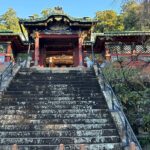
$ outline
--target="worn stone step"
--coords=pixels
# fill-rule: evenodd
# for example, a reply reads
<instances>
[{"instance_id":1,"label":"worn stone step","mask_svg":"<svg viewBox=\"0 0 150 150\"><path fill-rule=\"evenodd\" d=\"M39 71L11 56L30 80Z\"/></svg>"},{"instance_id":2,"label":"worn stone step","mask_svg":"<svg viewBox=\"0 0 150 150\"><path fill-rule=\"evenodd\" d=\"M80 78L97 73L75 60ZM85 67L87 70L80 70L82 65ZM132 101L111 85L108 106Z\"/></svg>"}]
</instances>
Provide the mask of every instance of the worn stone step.
<instances>
[{"instance_id":1,"label":"worn stone step","mask_svg":"<svg viewBox=\"0 0 150 150\"><path fill-rule=\"evenodd\" d=\"M14 84L15 87L16 85L19 86L26 86L24 85L28 86L35 85L33 86L42 85L47 85L45 86L52 85L59 85L59 86L63 85L74 86L79 86L80 88L81 84L83 86L87 86L87 87L91 85L94 86L94 85L98 85L97 81L98 82L99 81L94 80L96 81L89 81L91 82L83 81L76 81L72 82L66 81L60 81L62 82L58 81L50 81L52 82L48 81L49 82L45 81L41 81L43 80L38 81L34 82L36 81L22 81L18 80L20 81L15 80L15 81L10 82L13 84Z\"/></svg>"},{"instance_id":2,"label":"worn stone step","mask_svg":"<svg viewBox=\"0 0 150 150\"><path fill-rule=\"evenodd\" d=\"M107 110L108 108L107 109L107 104L105 103L96 103L92 104L90 103L85 105L79 104L73 105L73 103L63 104L59 105L56 101L55 105L54 103L49 104L51 103L44 103L46 104L38 102L37 101L34 105L32 102L27 102L29 103L23 102L19 103L13 102L15 103L8 103L8 105L7 106L3 105L7 103L5 103L0 105L0 111L4 111L8 110L12 111L16 110L17 111L23 111L27 110L31 112L32 112L32 108L34 112L35 110L41 112L39 111L43 112L42 109L46 110L46 111L50 112L50 110L56 109L57 112L59 108L61 110L65 109L68 110L72 109L73 111L76 110L77 112L78 108L80 113L81 111L79 110L89 108L89 110L92 110L92 108L97 110L97 109L104 109ZM20 104L22 105L17 105L17 103ZM96 109L96 106L98 108ZM41 104L43 105L40 105Z\"/></svg>"},{"instance_id":3,"label":"worn stone step","mask_svg":"<svg viewBox=\"0 0 150 150\"><path fill-rule=\"evenodd\" d=\"M59 86L55 87L49 87L45 88L45 87L43 88L39 86L30 87L26 86L28 87L22 87L24 88L20 87L11 88L13 87L7 88L7 91L61 91L68 90L66 91L71 92L75 91L73 92L78 91L89 91L94 90L92 91L97 91L101 92L100 87L94 87L96 86L92 87L80 87L82 88L78 87L73 87L69 86L63 87L62 86L58 87Z\"/></svg>"},{"instance_id":4,"label":"worn stone step","mask_svg":"<svg viewBox=\"0 0 150 150\"><path fill-rule=\"evenodd\" d=\"M86 94L88 93L89 95L89 92L93 94L95 94L99 93L100 89L93 89L89 90L91 89L79 90L81 89L77 90L69 89L65 89L59 90L61 89L55 90L46 89L44 90L32 90L34 91L29 90L25 90L21 91L22 90L13 91L15 90L11 91L9 90L4 93L7 94L54 94L59 93L66 94L70 93L68 94L73 94L75 95L77 93Z\"/></svg>"},{"instance_id":5,"label":"worn stone step","mask_svg":"<svg viewBox=\"0 0 150 150\"><path fill-rule=\"evenodd\" d=\"M0 142L1 146L2 144L4 145L8 144L8 145L16 143L16 144L27 145L25 144L30 145L43 145L47 144L52 145L58 145L62 143L65 144L75 144L73 143L80 144L84 144L82 143L88 144L92 144L96 143L94 144L103 143L113 143L120 142L120 140L118 136L98 136L96 137L57 137L52 138L48 137L48 138L43 137L35 138L0 138Z\"/></svg>"},{"instance_id":6,"label":"worn stone step","mask_svg":"<svg viewBox=\"0 0 150 150\"><path fill-rule=\"evenodd\" d=\"M19 114L11 115L7 114L3 115L0 115L0 120L9 120L10 117L11 119L14 118L14 119L19 117L22 118L22 117L26 119L80 119L78 118L82 119L80 118L85 119L95 119L106 118L110 117L109 114L103 113L105 114L100 113L102 114L95 114L97 115L93 114L67 114L69 113L63 114L54 114L56 113L50 114L29 114L25 113L27 114L23 114L17 115Z\"/></svg>"},{"instance_id":7,"label":"worn stone step","mask_svg":"<svg viewBox=\"0 0 150 150\"><path fill-rule=\"evenodd\" d=\"M48 105L92 105L90 106L97 105L103 105L107 104L101 101L93 101L95 100L91 101L90 100L88 101L83 101L85 100L79 101L71 100L73 101L65 100L66 101L62 100L50 101L51 100L47 101L40 101L36 100L38 101L34 101L34 105L43 105L41 106ZM18 101L5 101L4 100L0 102L0 106L7 105L8 103L9 102L9 106L12 105L28 105L33 104L33 100L32 103L30 100L26 101L20 101L22 102Z\"/></svg>"},{"instance_id":8,"label":"worn stone step","mask_svg":"<svg viewBox=\"0 0 150 150\"><path fill-rule=\"evenodd\" d=\"M67 82L69 83L65 82L61 82L57 81L59 82L55 81L57 82L45 82L47 83L41 82L17 82L19 83L15 82L12 82L13 86L12 84L13 87L19 86L18 87L24 86L28 87L26 86L30 87L35 86L39 86L43 87L41 86L50 87L64 87L62 86L66 87L66 86L74 88L75 87L95 87L93 86L98 87L98 83L97 82L93 83L95 82L85 82L85 81L81 83L82 82L75 82L73 83L69 82L71 83Z\"/></svg>"},{"instance_id":9,"label":"worn stone step","mask_svg":"<svg viewBox=\"0 0 150 150\"><path fill-rule=\"evenodd\" d=\"M79 119L81 118L71 119L27 119L23 116L17 116L19 117L4 119L6 120L0 120L0 123L3 124L11 124L22 123L20 122L26 123L41 124L41 123L45 124L49 123L53 124L51 123L56 124L64 124L62 123L71 124L84 124L82 123L89 124L95 123L100 124L111 123L112 121L112 119L111 118L103 119L81 119L83 118Z\"/></svg>"},{"instance_id":10,"label":"worn stone step","mask_svg":"<svg viewBox=\"0 0 150 150\"><path fill-rule=\"evenodd\" d=\"M3 95L5 96L2 96L2 100L1 101L5 103L6 103L10 101L30 101L34 102L39 101L46 101L44 102L53 101L105 101L104 97L103 95L95 96L88 96L84 97L78 96L58 96L60 95L54 96L50 96L52 97L46 96L40 96L36 97L38 96L30 97L32 96L28 97L24 96L25 97L21 96L7 95Z\"/></svg>"},{"instance_id":11,"label":"worn stone step","mask_svg":"<svg viewBox=\"0 0 150 150\"><path fill-rule=\"evenodd\" d=\"M80 72L72 73L39 73L41 72L37 73L33 72L28 73L24 72L25 73L20 72L16 74L18 75L16 76L34 76L39 77L43 76L41 77L46 76L55 76L59 77L66 76L93 76L96 74L94 72L90 72L84 73Z\"/></svg>"},{"instance_id":12,"label":"worn stone step","mask_svg":"<svg viewBox=\"0 0 150 150\"><path fill-rule=\"evenodd\" d=\"M5 98L4 99L3 98L1 102L0 100L0 106L15 105L26 105L30 104L28 105L32 104L39 105L39 104L44 105L56 104L59 105L68 104L83 105L106 105L106 103L104 99L88 99L90 100L86 99L84 100L76 99L74 100L73 98L72 100L62 99L57 98L54 100L50 100L53 98L46 99L48 100L43 100L39 98L35 99L37 98L34 99L30 98L22 98L24 99L19 98L13 99L14 98L9 99Z\"/></svg>"},{"instance_id":13,"label":"worn stone step","mask_svg":"<svg viewBox=\"0 0 150 150\"><path fill-rule=\"evenodd\" d=\"M59 80L72 80L70 81L75 80L82 80L80 79L85 80L89 79L91 80L96 79L98 78L94 75L83 75L85 74L78 75L74 76L76 75L66 75L62 76L64 75L58 75L60 76L56 75L55 75L51 74L53 75L44 75L46 76L42 75L37 75L39 76L33 75L19 75L15 76L14 80L15 79L19 80L17 79L24 80L35 80L39 79L44 80L56 80L54 79Z\"/></svg>"},{"instance_id":14,"label":"worn stone step","mask_svg":"<svg viewBox=\"0 0 150 150\"><path fill-rule=\"evenodd\" d=\"M26 138L43 137L48 137L46 138L53 137L89 137L106 136L118 136L117 130L115 129L109 129L93 130L79 130L73 129L75 130L67 130L63 131L61 130L56 130L40 131L19 131L15 132L17 131L7 132L1 131L0 134L0 138L20 138L18 137L22 138L22 137Z\"/></svg>"},{"instance_id":15,"label":"worn stone step","mask_svg":"<svg viewBox=\"0 0 150 150\"><path fill-rule=\"evenodd\" d=\"M45 131L54 130L76 130L74 129L79 130L93 130L110 129L115 129L115 124L114 126L113 122L104 124L95 124L97 123L91 124L49 124L51 123L45 124L36 124L28 123L20 122L22 123L14 124L0 124L0 131L38 131L47 130Z\"/></svg>"},{"instance_id":16,"label":"worn stone step","mask_svg":"<svg viewBox=\"0 0 150 150\"><path fill-rule=\"evenodd\" d=\"M63 92L49 93L51 94L47 93L46 94L42 93L39 92L38 94L38 92L35 94L19 93L20 92L16 93L18 92L13 93L15 92L5 92L5 95L4 93L3 97L6 98L4 97L9 98L13 96L16 97L20 97L20 98L24 97L28 98L29 97L38 97L36 98L41 97L95 97L103 95L100 93L91 93L93 92L89 93L91 92L77 93L71 93Z\"/></svg>"},{"instance_id":17,"label":"worn stone step","mask_svg":"<svg viewBox=\"0 0 150 150\"><path fill-rule=\"evenodd\" d=\"M98 97L94 98L88 97L87 98L83 97L70 97L72 98L68 97L49 97L45 98L37 97L39 98L33 97L25 97L19 98L21 97L17 98L15 97L7 98L5 97L4 99L4 96L0 102L0 105L8 105L10 103L19 103L17 104L26 103L36 103L34 104L39 103L53 103L51 102L58 103L56 102L61 103L74 103L79 104L80 102L82 103L86 103L87 101L87 103L91 102L95 103L97 102L101 104L105 104L106 103L103 97L101 98L102 97L96 98Z\"/></svg>"},{"instance_id":18,"label":"worn stone step","mask_svg":"<svg viewBox=\"0 0 150 150\"><path fill-rule=\"evenodd\" d=\"M48 109L107 109L107 105L95 105L97 104L91 105L78 105L80 104L76 105L67 104L63 105L57 105L53 104L49 105L45 104L41 105L35 105L31 103L30 104L30 105L23 104L18 106L19 105L14 104L7 106L0 106L0 110L4 110L2 109L7 110L5 109L9 110L8 109L12 110L13 109L17 109L22 110L27 109L31 110L31 109L35 110Z\"/></svg>"},{"instance_id":19,"label":"worn stone step","mask_svg":"<svg viewBox=\"0 0 150 150\"><path fill-rule=\"evenodd\" d=\"M22 86L18 87L20 86L15 87L13 86L12 88L12 85L8 87L7 90L10 89L15 90L13 89L18 89L18 91L20 87L22 91L23 90L27 88L28 90L31 89L32 90L40 89L38 90L46 89L50 89L55 90L60 89L64 90L62 89L70 89L70 88L71 87L71 89L75 90L88 90L92 88L93 89L100 89L100 86L94 86L86 87L82 86L80 87L78 86L72 87L67 85L62 86L64 85L58 86L54 86L56 85L52 86L51 85L45 86L40 86L36 85L38 86L33 86L29 87L29 89L28 88L24 85L25 86Z\"/></svg>"},{"instance_id":20,"label":"worn stone step","mask_svg":"<svg viewBox=\"0 0 150 150\"><path fill-rule=\"evenodd\" d=\"M38 110L34 111L36 110L32 110L29 112L28 110L12 109L2 109L4 110L0 110L0 115L11 114L9 115L17 114L19 115L24 114L26 115L27 113L34 114L92 114L96 115L103 114L108 114L110 113L108 109L77 109L79 110L73 109L48 109Z\"/></svg>"},{"instance_id":21,"label":"worn stone step","mask_svg":"<svg viewBox=\"0 0 150 150\"><path fill-rule=\"evenodd\" d=\"M78 83L80 84L75 84L71 85L70 83L70 85L66 84L50 84L44 85L46 84L36 85L32 84L28 85L27 83L23 84L18 84L15 83L11 84L8 88L8 89L11 88L15 88L13 89L18 88L22 88L20 89L27 88L41 88L45 89L50 88L65 88L69 87L76 88L95 88L93 87L97 88L95 87L99 88L100 87L98 83L96 84L89 84L89 85L88 87L86 83L86 85L82 84Z\"/></svg>"}]
</instances>

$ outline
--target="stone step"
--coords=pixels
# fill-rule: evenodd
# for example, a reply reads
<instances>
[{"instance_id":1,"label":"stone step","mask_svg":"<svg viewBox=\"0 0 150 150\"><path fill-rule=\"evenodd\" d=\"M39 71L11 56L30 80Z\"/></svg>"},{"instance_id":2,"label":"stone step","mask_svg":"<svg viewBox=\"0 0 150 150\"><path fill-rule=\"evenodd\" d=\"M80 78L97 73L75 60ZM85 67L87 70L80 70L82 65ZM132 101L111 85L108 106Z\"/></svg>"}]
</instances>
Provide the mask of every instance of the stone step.
<instances>
[{"instance_id":1,"label":"stone step","mask_svg":"<svg viewBox=\"0 0 150 150\"><path fill-rule=\"evenodd\" d=\"M100 143L98 144L85 144L85 146L86 150L123 150L122 145L121 143ZM59 145L18 145L19 150L59 150ZM65 150L80 150L80 144L65 144L64 146ZM3 150L12 150L11 146L7 145L2 145L4 146L0 146L0 149Z\"/></svg>"},{"instance_id":2,"label":"stone step","mask_svg":"<svg viewBox=\"0 0 150 150\"><path fill-rule=\"evenodd\" d=\"M93 100L94 101L87 100L89 101L85 100L87 101L84 100L80 101L71 100L73 101L65 100L66 101L62 100L50 101L51 100L43 101L40 100L39 102L38 100L33 102L33 101L31 102L30 100L26 101L4 101L4 100L0 102L0 106L6 105L9 104L9 106L12 105L28 105L32 104L37 105L43 105L41 106L48 105L93 105L91 106L96 105L103 105L107 104L101 101L97 101Z\"/></svg>"},{"instance_id":3,"label":"stone step","mask_svg":"<svg viewBox=\"0 0 150 150\"><path fill-rule=\"evenodd\" d=\"M96 98L89 97L85 98L87 97L44 97L46 98L41 97L35 98L37 97L21 97L23 98L19 97L20 98L14 97L7 98L5 97L4 99L4 96L0 102L2 106L3 104L8 105L10 103L26 103L30 102L35 103L39 102L40 104L40 102L45 103L53 102L64 103L62 102L66 103L69 102L67 103L73 102L71 103L75 103L77 104L81 102L81 103L88 102L88 103L91 102L95 103L98 102L102 104L105 104L106 103L103 97L94 97Z\"/></svg>"},{"instance_id":4,"label":"stone step","mask_svg":"<svg viewBox=\"0 0 150 150\"><path fill-rule=\"evenodd\" d=\"M0 115L0 120L9 120L9 118L14 119L19 118L17 117L28 119L80 119L78 118L83 119L99 119L106 118L110 117L108 113L106 114L107 113L101 114L103 113L99 114L67 114L69 113L63 114L54 114L56 113L50 114L30 114L26 113L24 114L19 114L21 115L16 114L12 115L11 113L10 115L8 114Z\"/></svg>"},{"instance_id":5,"label":"stone step","mask_svg":"<svg viewBox=\"0 0 150 150\"><path fill-rule=\"evenodd\" d=\"M46 110L57 109L55 110L61 109L59 110L66 109L72 109L77 111L79 109L107 109L107 105L105 104L99 105L93 104L95 105L81 105L77 104L79 105L67 104L68 105L63 104L61 105L57 104L53 104L49 105L45 104L41 105L29 103L28 105L25 104L23 105L9 104L9 106L5 106L5 105L0 106L0 110L3 111L1 110L6 111L11 110L15 111L14 110L29 112L27 111L32 112L34 111L35 112L42 110L42 109Z\"/></svg>"},{"instance_id":6,"label":"stone step","mask_svg":"<svg viewBox=\"0 0 150 150\"><path fill-rule=\"evenodd\" d=\"M0 106L0 110L6 110L10 109L10 110L14 109L12 110L16 109L21 110L27 109L32 110L32 109L34 110L49 109L107 109L107 105L95 105L97 104L93 105L78 105L80 104L76 105L67 104L63 105L58 105L52 104L54 105L49 105L45 104L44 106L44 104L40 106L41 105L35 105L31 103L29 104L31 105L23 105L19 106L15 104L13 104L9 106Z\"/></svg>"},{"instance_id":7,"label":"stone step","mask_svg":"<svg viewBox=\"0 0 150 150\"><path fill-rule=\"evenodd\" d=\"M26 90L20 91L22 90L13 91L15 90L11 91L9 90L4 93L5 94L52 94L59 93L74 94L78 93L85 94L83 93L87 94L88 93L89 95L89 91L91 93L97 94L97 93L101 94L99 93L100 89L93 89L89 90L91 89L79 90L69 89L65 89L59 90L61 89L56 90L46 89L44 90L36 90L32 91L30 90Z\"/></svg>"},{"instance_id":8,"label":"stone step","mask_svg":"<svg viewBox=\"0 0 150 150\"><path fill-rule=\"evenodd\" d=\"M55 80L53 81L44 81L40 80L34 81L30 80L32 81L22 80L14 80L16 81L12 81L11 83L16 85L16 84L20 86L20 85L24 84L22 85L36 85L34 86L38 85L42 85L40 84L45 85L49 85L54 84L63 85L61 84L66 85L67 83L68 86L73 85L71 86L78 85L80 88L80 85L88 85L86 86L91 85L97 85L98 80L90 81L83 81L85 80L79 81L66 81L68 80L60 81Z\"/></svg>"},{"instance_id":9,"label":"stone step","mask_svg":"<svg viewBox=\"0 0 150 150\"><path fill-rule=\"evenodd\" d=\"M81 118L80 120L80 118L72 119L61 119L63 118L55 119L31 119L33 118L29 119L25 119L27 118L23 116L17 116L19 117L4 119L6 120L0 120L0 124L13 124L22 123L20 122L26 123L41 124L41 123L44 124L49 124L47 123L53 124L51 123L56 124L64 124L62 123L67 124L92 124L92 123L95 124L95 123L98 124L104 124L113 122L114 121L110 118L100 119L85 119Z\"/></svg>"},{"instance_id":10,"label":"stone step","mask_svg":"<svg viewBox=\"0 0 150 150\"><path fill-rule=\"evenodd\" d=\"M7 88L7 91L61 91L68 90L66 91L71 92L75 91L73 92L78 91L90 91L92 90L101 92L100 87L94 87L96 86L92 87L72 87L68 86L64 87L60 86L61 87L46 87L48 88L44 87L37 86L31 87L26 86L22 87L18 87L20 86L14 88L12 87Z\"/></svg>"},{"instance_id":11,"label":"stone step","mask_svg":"<svg viewBox=\"0 0 150 150\"><path fill-rule=\"evenodd\" d=\"M27 113L34 114L90 114L94 115L105 114L110 114L109 110L105 109L77 109L79 110L73 109L48 109L38 110L34 111L36 110L32 110L29 112L26 111L28 110L12 109L3 109L5 110L0 110L0 115L3 115L8 114L13 115L17 114L19 115L24 114L26 115Z\"/></svg>"},{"instance_id":12,"label":"stone step","mask_svg":"<svg viewBox=\"0 0 150 150\"><path fill-rule=\"evenodd\" d=\"M2 101L6 102L13 101L34 101L32 102L36 101L34 102L39 101L46 101L44 102L51 101L105 101L104 97L103 95L95 96L91 96L93 97L89 96L84 97L78 96L70 96L72 97L68 96L69 97L65 96L58 96L60 95L54 96L50 96L52 97L46 96L40 96L36 97L38 96L30 97L32 96L28 97L24 96L25 97L21 96L7 95L3 95L2 97Z\"/></svg>"},{"instance_id":13,"label":"stone step","mask_svg":"<svg viewBox=\"0 0 150 150\"><path fill-rule=\"evenodd\" d=\"M112 123L114 122L112 122L108 124L109 123L101 124L95 124L97 123L91 124L49 124L51 123L45 124L35 124L20 122L22 123L14 124L0 124L0 131L38 131L47 130L45 131L53 130L51 131L56 130L64 130L62 131L69 130L94 130L109 129L107 130L111 129L115 129L115 125Z\"/></svg>"},{"instance_id":14,"label":"stone step","mask_svg":"<svg viewBox=\"0 0 150 150\"><path fill-rule=\"evenodd\" d=\"M87 144L91 144L96 143L94 144L103 143L115 143L120 142L120 140L118 136L105 136L89 137L77 137L73 136L75 137L54 137L50 138L52 137L45 138L47 137L24 138L0 138L0 144L2 145L6 145L6 144L10 145L16 143L14 144L29 145L58 145L62 143L65 144L84 144L82 143Z\"/></svg>"},{"instance_id":15,"label":"stone step","mask_svg":"<svg viewBox=\"0 0 150 150\"><path fill-rule=\"evenodd\" d=\"M103 95L100 93L91 93L93 92L89 93L91 92L77 93L73 93L61 92L63 93L59 92L55 93L56 92L52 93L40 93L32 94L24 93L14 92L16 93L12 92L5 92L5 95L4 93L3 98L10 98L14 96L14 97L19 98L20 96L20 98L24 97L28 98L33 97L39 98L40 97L95 97Z\"/></svg>"},{"instance_id":16,"label":"stone step","mask_svg":"<svg viewBox=\"0 0 150 150\"><path fill-rule=\"evenodd\" d=\"M1 131L0 134L0 138L20 138L18 137L23 138L21 137L26 138L43 137L48 137L46 138L53 137L89 137L106 136L118 136L117 130L115 129L109 129L93 130L79 130L73 129L75 130L64 130L66 131L59 130L55 130L39 131L15 131L9 132Z\"/></svg>"},{"instance_id":17,"label":"stone step","mask_svg":"<svg viewBox=\"0 0 150 150\"><path fill-rule=\"evenodd\" d=\"M24 73L20 72L16 74L18 75L15 77L25 76L33 77L32 76L36 77L34 76L39 77L45 77L54 76L58 77L73 76L73 77L76 76L82 76L80 77L85 76L85 77L88 76L95 76L95 73L91 72L85 73L80 72L74 73L37 73L33 72L29 73L23 72Z\"/></svg>"},{"instance_id":18,"label":"stone step","mask_svg":"<svg viewBox=\"0 0 150 150\"><path fill-rule=\"evenodd\" d=\"M15 76L14 80L15 79L28 80L35 80L39 79L46 80L56 80L54 79L61 80L78 80L83 79L84 80L91 79L89 80L96 79L98 78L94 75L82 75L84 74L80 75L75 75L77 76L71 75L66 75L62 76L64 75L58 75L60 76L55 75L55 77L53 74L51 75L42 76L44 75L40 76L42 75L38 76L32 75L19 75Z\"/></svg>"},{"instance_id":19,"label":"stone step","mask_svg":"<svg viewBox=\"0 0 150 150\"><path fill-rule=\"evenodd\" d=\"M27 108L26 109L33 107L33 109L36 109L37 107L37 110L41 108L44 108L48 110L49 109L53 109L52 107L56 108L55 109L59 108L59 109L63 108L63 109L67 108L65 109L78 109L76 108L80 109L91 108L89 107L93 108L102 109L107 109L107 104L105 102L97 101L71 101L73 102L69 101L51 101L47 102L37 101L34 103L33 103L30 101L23 101L21 102L11 101L7 103L3 102L0 103L0 110L4 110L11 109L11 111L14 107L17 111L17 107L19 110ZM84 107L81 107L82 106Z\"/></svg>"},{"instance_id":20,"label":"stone step","mask_svg":"<svg viewBox=\"0 0 150 150\"><path fill-rule=\"evenodd\" d=\"M25 84L19 85L14 83L12 84L8 87L8 89L11 88L15 88L13 89L18 88L22 88L20 89L27 88L41 88L45 89L50 88L65 88L69 87L73 88L77 89L76 88L80 89L81 88L100 88L99 84L98 83L96 84L88 84L91 86L84 85L79 83L79 84L70 85L66 84L52 84L46 85L44 84L40 85L36 85L32 84L28 85L27 82L25 86Z\"/></svg>"},{"instance_id":21,"label":"stone step","mask_svg":"<svg viewBox=\"0 0 150 150\"><path fill-rule=\"evenodd\" d=\"M8 105L6 104L13 105L27 105L32 103L33 105L33 101L36 106L36 104L45 105L52 105L50 104L54 105L52 104L61 105L66 105L64 104L69 105L70 103L70 105L74 104L75 105L100 105L104 104L102 105L106 104L104 100L103 99L97 100L77 100L79 101L75 100L63 100L59 99L51 101L52 100L43 100L39 99L32 101L34 100L29 101L31 100L29 99L23 101L15 100L8 101L8 99L4 100L0 102L1 107L3 105Z\"/></svg>"}]
</instances>

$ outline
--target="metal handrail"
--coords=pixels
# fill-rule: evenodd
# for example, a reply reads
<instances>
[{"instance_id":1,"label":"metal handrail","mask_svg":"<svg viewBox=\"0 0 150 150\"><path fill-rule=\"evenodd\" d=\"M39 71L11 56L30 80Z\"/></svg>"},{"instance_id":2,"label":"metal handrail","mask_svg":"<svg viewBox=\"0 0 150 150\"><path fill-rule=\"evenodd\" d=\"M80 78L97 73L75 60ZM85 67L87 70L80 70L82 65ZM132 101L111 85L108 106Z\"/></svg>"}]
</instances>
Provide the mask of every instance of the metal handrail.
<instances>
[{"instance_id":1,"label":"metal handrail","mask_svg":"<svg viewBox=\"0 0 150 150\"><path fill-rule=\"evenodd\" d=\"M103 72L101 66L100 68L99 64L96 64L98 69L98 76L101 76L103 80L103 84L104 90L105 92L106 88L109 89L111 96L111 100L110 98L112 105L112 111L113 111L117 112L120 118L121 122L123 126L124 132L125 130L126 140L126 146L129 146L130 142L134 142L139 149L140 150L142 150L141 146L135 135L131 126L122 109L121 103L119 103L118 98L114 92L109 82L106 78ZM115 98L115 102L114 100Z\"/></svg>"}]
</instances>

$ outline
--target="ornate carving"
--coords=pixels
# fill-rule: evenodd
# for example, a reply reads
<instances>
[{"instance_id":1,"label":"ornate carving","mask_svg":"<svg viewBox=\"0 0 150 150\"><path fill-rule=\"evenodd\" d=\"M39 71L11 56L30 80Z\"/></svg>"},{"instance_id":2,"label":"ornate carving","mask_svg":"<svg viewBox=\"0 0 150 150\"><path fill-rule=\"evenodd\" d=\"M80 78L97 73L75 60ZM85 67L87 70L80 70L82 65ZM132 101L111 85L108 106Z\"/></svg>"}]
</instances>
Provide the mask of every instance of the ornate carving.
<instances>
[{"instance_id":1,"label":"ornate carving","mask_svg":"<svg viewBox=\"0 0 150 150\"><path fill-rule=\"evenodd\" d=\"M58 7L60 6L56 7L55 7L53 11L55 12L53 13L60 14L64 14L64 12L62 8L63 7Z\"/></svg>"},{"instance_id":2,"label":"ornate carving","mask_svg":"<svg viewBox=\"0 0 150 150\"><path fill-rule=\"evenodd\" d=\"M68 30L70 28L69 25L63 22L59 21L58 21L54 23L49 27L50 30L57 31Z\"/></svg>"}]
</instances>

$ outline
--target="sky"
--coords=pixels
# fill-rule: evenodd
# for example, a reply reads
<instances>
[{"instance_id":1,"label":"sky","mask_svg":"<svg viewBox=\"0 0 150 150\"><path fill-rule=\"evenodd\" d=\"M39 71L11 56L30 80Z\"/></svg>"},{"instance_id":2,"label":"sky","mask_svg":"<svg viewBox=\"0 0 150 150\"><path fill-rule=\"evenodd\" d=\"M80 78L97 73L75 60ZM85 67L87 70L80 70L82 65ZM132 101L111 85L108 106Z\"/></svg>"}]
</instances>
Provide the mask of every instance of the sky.
<instances>
[{"instance_id":1,"label":"sky","mask_svg":"<svg viewBox=\"0 0 150 150\"><path fill-rule=\"evenodd\" d=\"M21 18L27 18L32 15L35 14L40 14L40 12L44 9L49 8L53 8L57 6L63 7L63 10L69 15L73 17L94 17L96 12L98 11L114 9L118 14L120 12L121 8L121 1L123 0L0 0L0 16L8 10L8 8L12 8L17 12L17 16Z\"/></svg>"}]
</instances>

